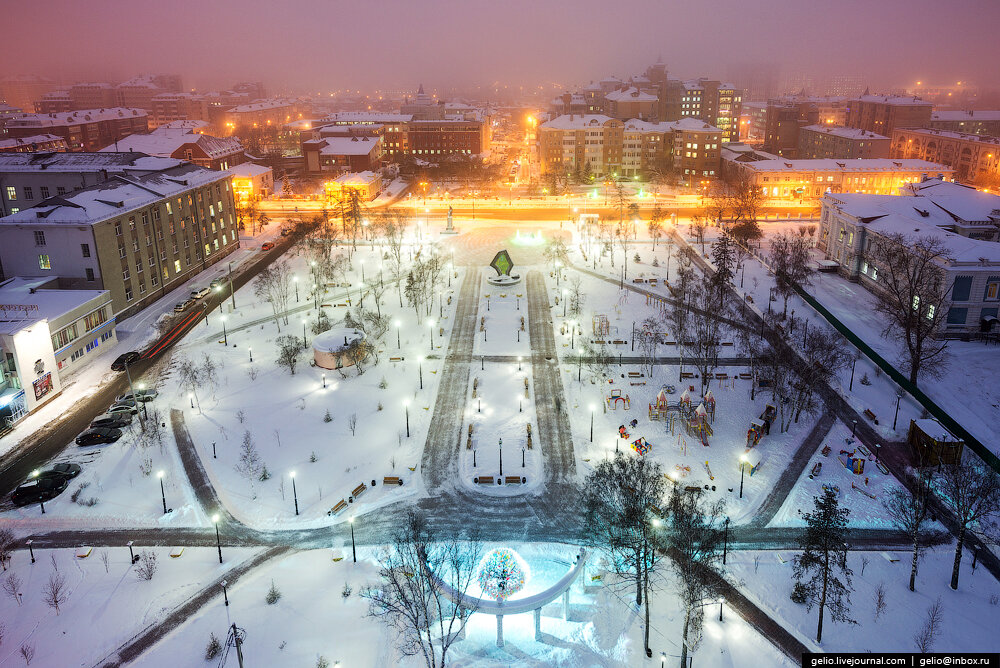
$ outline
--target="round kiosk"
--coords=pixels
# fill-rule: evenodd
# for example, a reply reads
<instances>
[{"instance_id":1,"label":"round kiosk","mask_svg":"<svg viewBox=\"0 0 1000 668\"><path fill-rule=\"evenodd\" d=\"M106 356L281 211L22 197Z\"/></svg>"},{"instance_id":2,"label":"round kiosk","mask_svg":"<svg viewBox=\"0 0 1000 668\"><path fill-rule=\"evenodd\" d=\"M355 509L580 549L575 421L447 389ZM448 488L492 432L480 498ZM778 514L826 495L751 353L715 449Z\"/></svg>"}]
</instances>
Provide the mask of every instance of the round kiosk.
<instances>
[{"instance_id":1,"label":"round kiosk","mask_svg":"<svg viewBox=\"0 0 1000 668\"><path fill-rule=\"evenodd\" d=\"M365 338L364 332L353 328L334 328L316 336L312 343L314 358L316 366L327 369L335 369L349 367L355 363L347 351L358 342Z\"/></svg>"}]
</instances>

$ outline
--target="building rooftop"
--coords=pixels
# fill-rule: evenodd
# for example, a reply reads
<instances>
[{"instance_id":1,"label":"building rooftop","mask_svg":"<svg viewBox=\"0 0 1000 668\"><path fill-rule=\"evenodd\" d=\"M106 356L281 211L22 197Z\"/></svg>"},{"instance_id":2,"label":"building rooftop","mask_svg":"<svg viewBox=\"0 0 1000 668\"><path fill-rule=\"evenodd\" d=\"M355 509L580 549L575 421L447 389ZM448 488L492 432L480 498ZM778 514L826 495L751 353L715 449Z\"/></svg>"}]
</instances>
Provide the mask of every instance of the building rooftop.
<instances>
[{"instance_id":1,"label":"building rooftop","mask_svg":"<svg viewBox=\"0 0 1000 668\"><path fill-rule=\"evenodd\" d=\"M863 139L880 140L888 140L888 137L860 129L839 126L815 124L804 127L800 129L804 131L809 131L855 140Z\"/></svg>"},{"instance_id":2,"label":"building rooftop","mask_svg":"<svg viewBox=\"0 0 1000 668\"><path fill-rule=\"evenodd\" d=\"M115 107L114 108L82 110L66 112L58 112L46 114L29 114L7 121L7 128L30 127L55 127L102 121L106 121L132 117L147 117L147 112L142 109Z\"/></svg>"},{"instance_id":3,"label":"building rooftop","mask_svg":"<svg viewBox=\"0 0 1000 668\"><path fill-rule=\"evenodd\" d=\"M106 290L76 290L48 289L45 285L58 283L50 276L43 277L14 277L0 284L0 321L23 323L44 319L52 321L68 313L94 299L104 295L110 303L110 293ZM28 307L11 309L10 306Z\"/></svg>"},{"instance_id":4,"label":"building rooftop","mask_svg":"<svg viewBox=\"0 0 1000 668\"><path fill-rule=\"evenodd\" d=\"M947 110L932 112L931 121L1000 121L1000 110L982 110L980 111Z\"/></svg>"},{"instance_id":5,"label":"building rooftop","mask_svg":"<svg viewBox=\"0 0 1000 668\"><path fill-rule=\"evenodd\" d=\"M996 137L954 131L942 130L931 128L902 128L897 131L912 133L917 133L932 136L976 142L986 144L1000 145L1000 138Z\"/></svg>"},{"instance_id":6,"label":"building rooftop","mask_svg":"<svg viewBox=\"0 0 1000 668\"><path fill-rule=\"evenodd\" d=\"M625 122L625 132L660 132L687 131L722 132L719 128L703 121L692 117L687 117L674 121L666 121L654 123L636 119L631 119Z\"/></svg>"},{"instance_id":7,"label":"building rooftop","mask_svg":"<svg viewBox=\"0 0 1000 668\"><path fill-rule=\"evenodd\" d=\"M368 155L381 141L381 137L372 137L356 136L354 137L327 137L321 140L325 145L319 150L322 155Z\"/></svg>"},{"instance_id":8,"label":"building rooftop","mask_svg":"<svg viewBox=\"0 0 1000 668\"><path fill-rule=\"evenodd\" d=\"M258 101L247 104L235 106L227 112L229 113L248 113L286 107L292 104L292 100L278 99L276 100L270 100Z\"/></svg>"},{"instance_id":9,"label":"building rooftop","mask_svg":"<svg viewBox=\"0 0 1000 668\"><path fill-rule=\"evenodd\" d=\"M228 170L234 177L245 178L249 178L271 172L271 168L259 165L250 162L246 162L229 168Z\"/></svg>"},{"instance_id":10,"label":"building rooftop","mask_svg":"<svg viewBox=\"0 0 1000 668\"><path fill-rule=\"evenodd\" d=\"M362 172L340 174L334 181L343 186L361 186L368 185L375 181L378 177L373 171L364 171Z\"/></svg>"},{"instance_id":11,"label":"building rooftop","mask_svg":"<svg viewBox=\"0 0 1000 668\"><path fill-rule=\"evenodd\" d=\"M77 225L97 223L199 186L230 178L228 173L204 168L193 164L176 161L176 166L160 171L140 175L130 174L116 174L106 182L59 196L49 198L36 205L0 219L0 226L16 224Z\"/></svg>"},{"instance_id":12,"label":"building rooftop","mask_svg":"<svg viewBox=\"0 0 1000 668\"><path fill-rule=\"evenodd\" d=\"M869 94L860 96L851 100L872 103L890 104L896 106L932 106L931 102L922 100L916 97L887 95L887 96Z\"/></svg>"},{"instance_id":13,"label":"building rooftop","mask_svg":"<svg viewBox=\"0 0 1000 668\"><path fill-rule=\"evenodd\" d=\"M65 141L63 137L57 135L47 134L40 134L27 137L6 139L0 139L0 150L28 146L45 142L60 141L65 145Z\"/></svg>"},{"instance_id":14,"label":"building rooftop","mask_svg":"<svg viewBox=\"0 0 1000 668\"><path fill-rule=\"evenodd\" d=\"M236 137L220 138L204 134L194 133L187 129L161 127L148 134L132 134L102 149L101 152L137 152L162 157L169 157L186 145L196 144L211 158L221 158L243 152L243 146Z\"/></svg>"},{"instance_id":15,"label":"building rooftop","mask_svg":"<svg viewBox=\"0 0 1000 668\"><path fill-rule=\"evenodd\" d=\"M1000 195L983 192L971 187L936 178L910 184L904 187L904 193L919 197L925 197L958 222L967 222L990 223L995 220L1000 220Z\"/></svg>"},{"instance_id":16,"label":"building rooftop","mask_svg":"<svg viewBox=\"0 0 1000 668\"><path fill-rule=\"evenodd\" d=\"M210 126L208 122L203 120L187 119L189 120L176 120L159 125L157 129L176 129L193 131Z\"/></svg>"},{"instance_id":17,"label":"building rooftop","mask_svg":"<svg viewBox=\"0 0 1000 668\"><path fill-rule=\"evenodd\" d=\"M901 159L879 158L857 159L790 159L776 158L744 163L750 168L760 172L784 172L807 171L842 172L875 172L879 171L892 172L904 171L915 172L925 172L929 174L951 174L954 170L943 165L919 159Z\"/></svg>"},{"instance_id":18,"label":"building rooftop","mask_svg":"<svg viewBox=\"0 0 1000 668\"><path fill-rule=\"evenodd\" d=\"M1000 243L974 239L949 231L957 222L952 216L929 197L910 197L906 196L828 193L823 198L834 204L843 212L859 220L870 229L884 235L897 233L910 237L932 237L941 240L948 248L952 261L960 263L1000 262Z\"/></svg>"},{"instance_id":19,"label":"building rooftop","mask_svg":"<svg viewBox=\"0 0 1000 668\"><path fill-rule=\"evenodd\" d=\"M412 114L381 113L377 112L337 112L328 116L323 120L339 124L364 123L362 124L380 123L385 124L410 122L413 118Z\"/></svg>"},{"instance_id":20,"label":"building rooftop","mask_svg":"<svg viewBox=\"0 0 1000 668\"><path fill-rule=\"evenodd\" d=\"M134 152L49 152L45 153L10 153L0 154L0 172L33 172L38 171L61 172L87 172L106 171L116 173L162 171L182 164L180 160L170 158L156 157Z\"/></svg>"},{"instance_id":21,"label":"building rooftop","mask_svg":"<svg viewBox=\"0 0 1000 668\"><path fill-rule=\"evenodd\" d=\"M549 129L568 130L583 129L589 127L602 127L606 122L614 120L610 117L602 114L580 114L576 115L572 114L568 115L564 114L541 124L539 128Z\"/></svg>"},{"instance_id":22,"label":"building rooftop","mask_svg":"<svg viewBox=\"0 0 1000 668\"><path fill-rule=\"evenodd\" d=\"M634 86L626 89L612 92L605 96L607 100L614 102L654 102L658 100L657 96L642 92Z\"/></svg>"}]
</instances>

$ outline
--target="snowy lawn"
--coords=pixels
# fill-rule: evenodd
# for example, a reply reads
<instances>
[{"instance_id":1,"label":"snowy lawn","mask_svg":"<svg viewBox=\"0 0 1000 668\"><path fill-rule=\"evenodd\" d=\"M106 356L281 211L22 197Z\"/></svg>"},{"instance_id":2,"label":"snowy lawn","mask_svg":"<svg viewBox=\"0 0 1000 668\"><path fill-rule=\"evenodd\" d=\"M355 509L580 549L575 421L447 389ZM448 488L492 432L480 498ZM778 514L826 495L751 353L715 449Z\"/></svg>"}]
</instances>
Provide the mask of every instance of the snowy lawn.
<instances>
[{"instance_id":1,"label":"snowy lawn","mask_svg":"<svg viewBox=\"0 0 1000 668\"><path fill-rule=\"evenodd\" d=\"M0 653L0 666L24 666L20 651L22 645L34 646L34 666L92 666L138 632L162 619L170 611L227 571L255 554L254 549L226 548L223 553L226 563L219 565L216 548L187 548L179 558L171 558L168 548L148 548L149 552L156 555L156 571L151 581L142 580L137 575L138 565L131 565L128 547L96 548L85 558L77 558L73 550L35 550L36 564L30 564L28 552L18 551L3 579L12 574L20 580L20 604L4 593L2 602L4 635ZM43 600L43 591L53 574L64 578L64 601L60 603L58 613ZM102 552L108 556L107 570L102 559Z\"/></svg>"},{"instance_id":2,"label":"snowy lawn","mask_svg":"<svg viewBox=\"0 0 1000 668\"><path fill-rule=\"evenodd\" d=\"M970 572L971 555L965 555L958 592L950 590L949 583L955 547L943 546L928 551L920 562L915 592L909 592L910 554L905 550L890 553L897 562L891 563L878 552L851 552L848 565L854 571L851 616L857 621L856 625L832 622L826 615L822 647L816 647L817 609L806 613L805 607L791 601L789 597L792 590L792 559L798 552L731 552L729 560L732 576L742 582L741 591L775 618L814 651L855 652L911 652L917 649L912 637L924 623L927 609L939 596L943 606L943 627L931 651L996 652L1000 649L1000 639L995 632L1000 586L984 567ZM880 584L884 585L886 605L884 614L875 619L874 592ZM861 574L864 559L870 561ZM779 554L787 561L781 564Z\"/></svg>"}]
</instances>

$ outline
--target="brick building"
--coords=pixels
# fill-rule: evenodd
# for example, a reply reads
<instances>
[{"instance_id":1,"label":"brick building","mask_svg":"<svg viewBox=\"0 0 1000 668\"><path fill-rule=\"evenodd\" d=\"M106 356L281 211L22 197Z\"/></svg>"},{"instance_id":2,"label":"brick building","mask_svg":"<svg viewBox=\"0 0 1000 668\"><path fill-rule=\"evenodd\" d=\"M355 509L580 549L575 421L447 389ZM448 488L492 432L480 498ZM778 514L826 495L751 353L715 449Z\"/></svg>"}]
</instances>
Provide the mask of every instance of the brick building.
<instances>
[{"instance_id":1,"label":"brick building","mask_svg":"<svg viewBox=\"0 0 1000 668\"><path fill-rule=\"evenodd\" d=\"M42 134L57 135L65 139L70 151L96 151L132 134L148 132L148 119L146 111L140 109L118 108L106 108L47 114L29 114L7 121L6 126L9 137L27 137Z\"/></svg>"}]
</instances>

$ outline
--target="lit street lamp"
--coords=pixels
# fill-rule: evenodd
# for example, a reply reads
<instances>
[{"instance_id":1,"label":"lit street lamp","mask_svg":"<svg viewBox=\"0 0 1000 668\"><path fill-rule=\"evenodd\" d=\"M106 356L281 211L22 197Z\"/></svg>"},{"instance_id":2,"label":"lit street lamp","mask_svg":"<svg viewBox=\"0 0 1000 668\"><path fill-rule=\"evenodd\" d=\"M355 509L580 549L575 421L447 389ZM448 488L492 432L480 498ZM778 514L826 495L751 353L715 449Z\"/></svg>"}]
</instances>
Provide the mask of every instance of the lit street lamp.
<instances>
[{"instance_id":1,"label":"lit street lamp","mask_svg":"<svg viewBox=\"0 0 1000 668\"><path fill-rule=\"evenodd\" d=\"M522 369L522 357L520 356L518 356L518 371L520 372Z\"/></svg>"},{"instance_id":2,"label":"lit street lamp","mask_svg":"<svg viewBox=\"0 0 1000 668\"><path fill-rule=\"evenodd\" d=\"M295 288L296 299L296 303L299 303L299 297L298 276L296 275L297 276L293 276L293 281Z\"/></svg>"},{"instance_id":3,"label":"lit street lamp","mask_svg":"<svg viewBox=\"0 0 1000 668\"><path fill-rule=\"evenodd\" d=\"M295 482L295 470L289 473L291 480L293 489L293 493L295 512L296 517L299 515L299 511L297 499L297 492Z\"/></svg>"},{"instance_id":4,"label":"lit street lamp","mask_svg":"<svg viewBox=\"0 0 1000 668\"><path fill-rule=\"evenodd\" d=\"M303 348L304 350L307 346L306 325L306 319L302 317L303 335Z\"/></svg>"},{"instance_id":5,"label":"lit street lamp","mask_svg":"<svg viewBox=\"0 0 1000 668\"><path fill-rule=\"evenodd\" d=\"M189 392L188 395L190 403L192 410L195 406L194 405L194 394Z\"/></svg>"},{"instance_id":6,"label":"lit street lamp","mask_svg":"<svg viewBox=\"0 0 1000 668\"><path fill-rule=\"evenodd\" d=\"M159 481L161 489L161 496L163 507L163 512L164 514L168 513L165 498L165 492L163 479L164 475L164 471L161 470L157 472L157 477Z\"/></svg>"},{"instance_id":7,"label":"lit street lamp","mask_svg":"<svg viewBox=\"0 0 1000 668\"><path fill-rule=\"evenodd\" d=\"M227 608L229 605L227 589L228 582L225 579L220 582L220 586L223 588L225 605Z\"/></svg>"}]
</instances>

